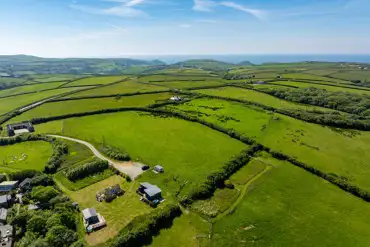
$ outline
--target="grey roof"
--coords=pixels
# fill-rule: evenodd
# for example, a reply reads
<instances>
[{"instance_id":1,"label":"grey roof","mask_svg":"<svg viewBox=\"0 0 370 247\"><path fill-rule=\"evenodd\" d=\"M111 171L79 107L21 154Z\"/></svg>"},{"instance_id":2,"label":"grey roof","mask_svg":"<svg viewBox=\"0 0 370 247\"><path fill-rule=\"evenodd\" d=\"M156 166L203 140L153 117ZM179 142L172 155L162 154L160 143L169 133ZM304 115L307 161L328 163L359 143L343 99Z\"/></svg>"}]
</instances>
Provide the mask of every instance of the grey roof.
<instances>
[{"instance_id":1,"label":"grey roof","mask_svg":"<svg viewBox=\"0 0 370 247\"><path fill-rule=\"evenodd\" d=\"M41 208L37 205L33 204L29 204L28 206L28 210L37 210Z\"/></svg>"},{"instance_id":2,"label":"grey roof","mask_svg":"<svg viewBox=\"0 0 370 247\"><path fill-rule=\"evenodd\" d=\"M8 202L10 198L9 197L11 196L7 195L1 195L0 198L0 204L7 203Z\"/></svg>"},{"instance_id":3,"label":"grey roof","mask_svg":"<svg viewBox=\"0 0 370 247\"><path fill-rule=\"evenodd\" d=\"M158 187L154 185L152 185L152 186L144 190L144 191L148 196L152 197L157 195L161 193L161 189Z\"/></svg>"},{"instance_id":4,"label":"grey roof","mask_svg":"<svg viewBox=\"0 0 370 247\"><path fill-rule=\"evenodd\" d=\"M0 226L1 238L11 237L13 234L13 226L9 225L2 225Z\"/></svg>"},{"instance_id":5,"label":"grey roof","mask_svg":"<svg viewBox=\"0 0 370 247\"><path fill-rule=\"evenodd\" d=\"M0 182L0 186L7 186L12 185L13 186L19 183L17 182L19 181L5 181L1 183Z\"/></svg>"},{"instance_id":6,"label":"grey roof","mask_svg":"<svg viewBox=\"0 0 370 247\"><path fill-rule=\"evenodd\" d=\"M84 209L82 212L84 219L88 219L92 217L97 216L97 212L96 212L95 208L86 208L88 209Z\"/></svg>"},{"instance_id":7,"label":"grey roof","mask_svg":"<svg viewBox=\"0 0 370 247\"><path fill-rule=\"evenodd\" d=\"M140 185L146 188L151 188L149 187L154 186L149 183L145 182L142 183L140 183Z\"/></svg>"},{"instance_id":8,"label":"grey roof","mask_svg":"<svg viewBox=\"0 0 370 247\"><path fill-rule=\"evenodd\" d=\"M27 184L30 184L32 180L31 178L26 178L26 179L22 181L19 185L20 188L21 186L21 188Z\"/></svg>"},{"instance_id":9,"label":"grey roof","mask_svg":"<svg viewBox=\"0 0 370 247\"><path fill-rule=\"evenodd\" d=\"M6 221L7 217L8 210L4 208L0 208L0 220Z\"/></svg>"}]
</instances>

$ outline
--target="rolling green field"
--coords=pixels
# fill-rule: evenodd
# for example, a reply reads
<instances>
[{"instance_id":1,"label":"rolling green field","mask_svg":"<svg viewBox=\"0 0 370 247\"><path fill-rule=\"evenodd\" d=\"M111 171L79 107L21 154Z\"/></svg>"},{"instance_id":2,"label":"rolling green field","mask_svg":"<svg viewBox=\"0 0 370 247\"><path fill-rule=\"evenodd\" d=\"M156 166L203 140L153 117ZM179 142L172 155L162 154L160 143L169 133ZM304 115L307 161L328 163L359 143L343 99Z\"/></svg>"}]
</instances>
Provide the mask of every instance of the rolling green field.
<instances>
[{"instance_id":1,"label":"rolling green field","mask_svg":"<svg viewBox=\"0 0 370 247\"><path fill-rule=\"evenodd\" d=\"M208 80L204 81L177 81L159 82L154 83L157 85L161 85L165 87L176 89L182 89L195 87L210 86L215 86L223 84L225 82L219 81L215 81Z\"/></svg>"},{"instance_id":2,"label":"rolling green field","mask_svg":"<svg viewBox=\"0 0 370 247\"><path fill-rule=\"evenodd\" d=\"M102 76L98 77L93 77L81 79L74 81L66 85L69 86L80 86L93 85L108 84L122 80L126 78L127 77L121 76Z\"/></svg>"},{"instance_id":3,"label":"rolling green field","mask_svg":"<svg viewBox=\"0 0 370 247\"><path fill-rule=\"evenodd\" d=\"M48 117L83 112L88 112L110 108L135 107L141 107L156 103L157 102L161 102L170 98L172 94L166 93L161 93L159 94L153 94L123 97L101 98L90 99L74 100L47 103L40 106L24 113L10 120L9 123L15 123L40 117Z\"/></svg>"},{"instance_id":4,"label":"rolling green field","mask_svg":"<svg viewBox=\"0 0 370 247\"><path fill-rule=\"evenodd\" d=\"M358 80L370 82L370 73L369 69L365 71L339 71L338 73L334 73L330 75L332 77L341 79L346 80ZM370 69L370 66L369 67Z\"/></svg>"},{"instance_id":5,"label":"rolling green field","mask_svg":"<svg viewBox=\"0 0 370 247\"><path fill-rule=\"evenodd\" d=\"M104 87L100 88L93 89L72 95L71 97L67 96L65 98L83 97L87 96L102 95L109 95L122 94L129 93L146 92L151 91L168 90L168 88L160 86L146 84L138 83L134 81L130 80L131 81L127 81Z\"/></svg>"},{"instance_id":6,"label":"rolling green field","mask_svg":"<svg viewBox=\"0 0 370 247\"><path fill-rule=\"evenodd\" d=\"M31 92L35 92L43 90L51 89L56 88L66 83L64 82L54 82L50 83L36 84L21 86L9 89L4 90L0 90L0 97L3 97L16 94L26 93Z\"/></svg>"},{"instance_id":7,"label":"rolling green field","mask_svg":"<svg viewBox=\"0 0 370 247\"><path fill-rule=\"evenodd\" d=\"M297 73L292 73L290 74L283 74L282 77L284 79L293 79L291 80L298 79L305 79L315 81L324 81L329 82L342 83L346 84L351 82L349 81L338 79L321 76L311 74Z\"/></svg>"},{"instance_id":8,"label":"rolling green field","mask_svg":"<svg viewBox=\"0 0 370 247\"><path fill-rule=\"evenodd\" d=\"M178 175L178 180L189 181L187 187L193 186L206 177L209 172L216 170L247 146L224 135L198 124L193 124L186 121L173 118L166 118L154 117L146 114L134 112L125 112L123 113L109 114L62 120L36 126L38 133L59 133L67 136L71 136L97 144L104 142L127 151L134 160L138 159L146 164L153 165L160 164L167 170L163 176L157 176L153 173L145 174L144 178L149 178L157 184L161 184L166 187L166 180ZM178 188L169 188L173 191Z\"/></svg>"},{"instance_id":9,"label":"rolling green field","mask_svg":"<svg viewBox=\"0 0 370 247\"><path fill-rule=\"evenodd\" d=\"M226 87L222 88L206 89L200 90L196 90L196 92L209 95L227 97L231 98L244 100L259 103L268 106L280 109L297 109L309 111L319 110L320 111L332 112L333 110L321 107L317 107L309 105L298 104L284 100L279 99L275 97L262 93L251 90L233 87Z\"/></svg>"},{"instance_id":10,"label":"rolling green field","mask_svg":"<svg viewBox=\"0 0 370 247\"><path fill-rule=\"evenodd\" d=\"M370 191L370 184L367 178L370 174L368 162L370 159L370 155L367 151L367 147L370 143L370 133L350 130L346 131L322 126L315 124L308 123L278 114L270 113L256 108L244 106L238 103L231 103L221 100L217 100L197 99L176 107L180 111L196 116L224 127L234 129L238 132L250 137L270 148L282 152L303 162L313 166L328 173L333 173L347 178L350 182Z\"/></svg>"},{"instance_id":11,"label":"rolling green field","mask_svg":"<svg viewBox=\"0 0 370 247\"><path fill-rule=\"evenodd\" d=\"M36 102L62 94L69 92L76 91L76 88L65 88L61 89L58 89L52 90L36 93L18 96L16 96L8 98L1 98L0 101L0 115L4 114L11 111L21 107L26 106L32 103Z\"/></svg>"},{"instance_id":12,"label":"rolling green field","mask_svg":"<svg viewBox=\"0 0 370 247\"><path fill-rule=\"evenodd\" d=\"M365 202L345 193L332 185L286 162L282 162L271 158L259 158L271 165L271 169L249 186L247 193L232 213L216 221L213 228L212 246L366 246L370 237L366 232L370 226L367 220L370 205ZM235 176L244 171L240 170Z\"/></svg>"},{"instance_id":13,"label":"rolling green field","mask_svg":"<svg viewBox=\"0 0 370 247\"><path fill-rule=\"evenodd\" d=\"M52 154L52 148L50 144L46 142L40 141L33 141L31 142L27 142L6 146L0 147L0 170L8 170L12 171L21 170L28 170L30 169L42 171Z\"/></svg>"}]
</instances>

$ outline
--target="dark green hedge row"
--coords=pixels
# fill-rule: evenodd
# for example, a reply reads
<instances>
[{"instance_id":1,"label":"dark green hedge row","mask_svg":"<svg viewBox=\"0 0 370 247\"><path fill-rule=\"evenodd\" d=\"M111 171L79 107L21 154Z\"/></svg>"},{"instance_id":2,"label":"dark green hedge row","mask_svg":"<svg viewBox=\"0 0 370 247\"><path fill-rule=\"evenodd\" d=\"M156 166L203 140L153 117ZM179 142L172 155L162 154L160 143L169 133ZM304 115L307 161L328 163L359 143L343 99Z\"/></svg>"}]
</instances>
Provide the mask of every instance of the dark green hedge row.
<instances>
[{"instance_id":1,"label":"dark green hedge row","mask_svg":"<svg viewBox=\"0 0 370 247\"><path fill-rule=\"evenodd\" d=\"M123 152L117 148L110 146L104 146L100 147L100 149L104 154L113 159L121 161L127 161L131 160L131 159L128 153L124 152Z\"/></svg>"},{"instance_id":2,"label":"dark green hedge row","mask_svg":"<svg viewBox=\"0 0 370 247\"><path fill-rule=\"evenodd\" d=\"M249 162L251 156L252 156L257 152L263 150L263 145L256 144L249 147L248 149L244 150L237 156L224 165L219 171L214 172L207 176L206 180L198 187L191 191L189 195L181 199L181 203L184 205L190 205L193 201L201 199L206 199L211 197L217 188L221 188L224 187L224 182L232 175Z\"/></svg>"},{"instance_id":3,"label":"dark green hedge row","mask_svg":"<svg viewBox=\"0 0 370 247\"><path fill-rule=\"evenodd\" d=\"M72 181L76 181L77 180L82 179L91 175L94 174L101 172L109 168L109 164L108 161L98 160L73 168L69 169L65 174L68 179Z\"/></svg>"},{"instance_id":4,"label":"dark green hedge row","mask_svg":"<svg viewBox=\"0 0 370 247\"><path fill-rule=\"evenodd\" d=\"M46 173L52 173L56 172L58 168L59 168L63 161L63 156L68 153L68 146L62 141L55 138L43 135L42 135L23 134L25 135L20 135L15 137L9 138L1 138L0 141L0 146L11 145L18 143L29 141L42 141L49 142L52 146L53 150L53 154L52 155L49 159L47 164L44 169L45 174Z\"/></svg>"},{"instance_id":5,"label":"dark green hedge row","mask_svg":"<svg viewBox=\"0 0 370 247\"><path fill-rule=\"evenodd\" d=\"M143 215L137 217L133 220L122 230L120 232L109 244L110 247L138 247L143 246L151 242L152 236L159 233L161 229L169 227L172 223L173 219L181 215L181 211L178 205L165 205L162 209L153 211L152 213Z\"/></svg>"}]
</instances>

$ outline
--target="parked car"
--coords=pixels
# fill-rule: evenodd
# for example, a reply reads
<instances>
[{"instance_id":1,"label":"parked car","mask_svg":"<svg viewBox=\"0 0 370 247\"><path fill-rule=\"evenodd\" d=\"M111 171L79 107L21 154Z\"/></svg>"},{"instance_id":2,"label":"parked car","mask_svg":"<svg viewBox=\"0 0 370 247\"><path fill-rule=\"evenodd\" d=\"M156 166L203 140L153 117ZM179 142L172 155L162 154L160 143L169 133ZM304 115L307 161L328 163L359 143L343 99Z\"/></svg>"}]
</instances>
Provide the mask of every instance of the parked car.
<instances>
[{"instance_id":1,"label":"parked car","mask_svg":"<svg viewBox=\"0 0 370 247\"><path fill-rule=\"evenodd\" d=\"M149 169L150 168L149 165L144 165L143 167L142 165L142 170L145 171Z\"/></svg>"}]
</instances>

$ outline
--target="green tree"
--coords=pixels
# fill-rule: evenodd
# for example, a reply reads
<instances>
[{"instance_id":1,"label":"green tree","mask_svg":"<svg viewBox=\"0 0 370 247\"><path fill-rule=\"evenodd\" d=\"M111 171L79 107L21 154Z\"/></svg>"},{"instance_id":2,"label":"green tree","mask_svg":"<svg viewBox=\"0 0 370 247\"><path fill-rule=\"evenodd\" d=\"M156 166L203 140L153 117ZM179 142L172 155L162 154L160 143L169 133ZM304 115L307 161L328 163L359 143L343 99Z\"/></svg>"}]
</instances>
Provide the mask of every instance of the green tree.
<instances>
[{"instance_id":1,"label":"green tree","mask_svg":"<svg viewBox=\"0 0 370 247\"><path fill-rule=\"evenodd\" d=\"M35 187L32 191L31 196L33 199L38 201L41 203L47 203L53 198L59 194L59 193L56 189L51 186L44 187L40 186L39 187Z\"/></svg>"},{"instance_id":2,"label":"green tree","mask_svg":"<svg viewBox=\"0 0 370 247\"><path fill-rule=\"evenodd\" d=\"M73 242L77 241L78 239L77 233L63 226L55 226L48 231L46 235L46 239L49 244L49 246L58 247L66 247L70 246Z\"/></svg>"},{"instance_id":3,"label":"green tree","mask_svg":"<svg viewBox=\"0 0 370 247\"><path fill-rule=\"evenodd\" d=\"M46 228L47 218L39 215L34 215L27 223L27 232L31 232L42 235L45 234L46 230Z\"/></svg>"}]
</instances>

